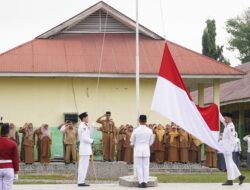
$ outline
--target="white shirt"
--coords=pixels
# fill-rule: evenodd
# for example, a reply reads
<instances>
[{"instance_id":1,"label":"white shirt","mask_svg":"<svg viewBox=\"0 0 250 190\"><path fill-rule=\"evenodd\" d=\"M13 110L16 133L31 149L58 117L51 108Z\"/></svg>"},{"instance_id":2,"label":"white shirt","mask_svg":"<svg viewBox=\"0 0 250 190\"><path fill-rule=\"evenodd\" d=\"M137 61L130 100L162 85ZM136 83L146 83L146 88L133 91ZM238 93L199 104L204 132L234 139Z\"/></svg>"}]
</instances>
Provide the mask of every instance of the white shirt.
<instances>
[{"instance_id":1,"label":"white shirt","mask_svg":"<svg viewBox=\"0 0 250 190\"><path fill-rule=\"evenodd\" d=\"M250 136L248 135L244 137L243 140L247 142L248 146L248 148L247 152L250 153Z\"/></svg>"},{"instance_id":2,"label":"white shirt","mask_svg":"<svg viewBox=\"0 0 250 190\"><path fill-rule=\"evenodd\" d=\"M236 142L233 152L241 152L241 143L239 138L236 138Z\"/></svg>"},{"instance_id":3,"label":"white shirt","mask_svg":"<svg viewBox=\"0 0 250 190\"><path fill-rule=\"evenodd\" d=\"M235 136L236 132L235 131L235 127L233 123L232 122L227 124L224 119L222 115L220 113L220 120L224 125L225 126L224 129L222 138L221 143L222 147L224 151L224 153L228 153L233 152L237 141L237 138Z\"/></svg>"},{"instance_id":4,"label":"white shirt","mask_svg":"<svg viewBox=\"0 0 250 190\"><path fill-rule=\"evenodd\" d=\"M134 146L134 156L137 157L150 157L150 146L153 144L154 140L154 136L152 130L145 126L145 125L141 125L135 129L132 134L131 137L130 141L132 146Z\"/></svg>"},{"instance_id":5,"label":"white shirt","mask_svg":"<svg viewBox=\"0 0 250 190\"><path fill-rule=\"evenodd\" d=\"M93 139L90 136L90 129L88 125L88 124L81 122L78 129L78 135L80 143L79 151L79 155L82 156L87 156L92 154L92 150L91 145L93 143Z\"/></svg>"}]
</instances>

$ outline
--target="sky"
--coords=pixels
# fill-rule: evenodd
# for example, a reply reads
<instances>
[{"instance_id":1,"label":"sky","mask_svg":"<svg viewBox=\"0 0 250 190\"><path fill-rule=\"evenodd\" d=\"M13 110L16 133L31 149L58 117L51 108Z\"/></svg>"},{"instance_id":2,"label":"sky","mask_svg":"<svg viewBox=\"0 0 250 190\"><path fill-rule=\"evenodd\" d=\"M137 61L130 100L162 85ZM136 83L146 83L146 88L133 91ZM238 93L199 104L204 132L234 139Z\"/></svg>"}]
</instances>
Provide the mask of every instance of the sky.
<instances>
[{"instance_id":1,"label":"sky","mask_svg":"<svg viewBox=\"0 0 250 190\"><path fill-rule=\"evenodd\" d=\"M227 42L230 36L227 33L225 23L227 19L235 17L240 14L250 6L250 0L139 0L139 22L146 27L169 40L198 52L202 50L201 41L202 35L207 19L215 19L217 28L217 44L220 45L228 46ZM0 53L4 52L30 40L59 24L81 12L99 1L95 0L0 0ZM103 0L107 3L131 18L135 20L135 0ZM224 52L225 57L229 58L233 67L241 63L237 58L237 52L228 51L225 47Z\"/></svg>"}]
</instances>

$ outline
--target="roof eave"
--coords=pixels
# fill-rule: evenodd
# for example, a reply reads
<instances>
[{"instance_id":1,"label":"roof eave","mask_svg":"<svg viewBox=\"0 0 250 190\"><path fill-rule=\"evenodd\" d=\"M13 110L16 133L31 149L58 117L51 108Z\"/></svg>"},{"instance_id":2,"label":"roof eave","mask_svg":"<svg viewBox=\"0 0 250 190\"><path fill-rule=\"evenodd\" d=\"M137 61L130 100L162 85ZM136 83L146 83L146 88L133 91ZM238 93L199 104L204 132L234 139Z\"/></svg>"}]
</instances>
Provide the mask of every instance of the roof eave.
<instances>
[{"instance_id":1,"label":"roof eave","mask_svg":"<svg viewBox=\"0 0 250 190\"><path fill-rule=\"evenodd\" d=\"M68 27L69 27L79 22L83 19L87 17L91 14L101 9L108 12L109 14L117 19L129 27L133 29L137 28L136 27L136 25L135 21L120 12L107 4L101 1L100 2L96 4L82 12L75 16L60 24L53 28L35 38L46 39L57 34L61 31ZM165 39L161 36L157 34L152 31L141 25L139 25L139 32L154 39L164 40Z\"/></svg>"},{"instance_id":2,"label":"roof eave","mask_svg":"<svg viewBox=\"0 0 250 190\"><path fill-rule=\"evenodd\" d=\"M86 73L66 72L18 72L0 72L0 77L71 77L90 78L94 78L98 77L107 78L135 78L135 74L133 73L128 74L114 73L99 73L101 74L95 73ZM222 79L235 80L243 78L243 75L199 75L185 74L181 74L182 78L187 79ZM141 73L140 76L142 78L157 78L158 74L149 74Z\"/></svg>"}]
</instances>

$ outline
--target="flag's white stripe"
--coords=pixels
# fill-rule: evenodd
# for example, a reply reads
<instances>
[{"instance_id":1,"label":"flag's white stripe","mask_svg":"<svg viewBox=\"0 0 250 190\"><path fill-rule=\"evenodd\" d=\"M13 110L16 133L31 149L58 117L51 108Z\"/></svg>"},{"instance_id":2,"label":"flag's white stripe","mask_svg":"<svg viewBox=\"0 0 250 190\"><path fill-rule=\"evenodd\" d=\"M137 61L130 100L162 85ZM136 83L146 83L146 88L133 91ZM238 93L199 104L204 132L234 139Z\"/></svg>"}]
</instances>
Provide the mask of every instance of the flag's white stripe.
<instances>
[{"instance_id":1,"label":"flag's white stripe","mask_svg":"<svg viewBox=\"0 0 250 190\"><path fill-rule=\"evenodd\" d=\"M151 109L157 112L166 117L177 124L182 128L202 141L206 144L215 149L220 150L219 146L218 141L212 133L198 110L193 102L189 98L186 92L182 89L175 85L171 82L159 76L157 82L154 96Z\"/></svg>"}]
</instances>

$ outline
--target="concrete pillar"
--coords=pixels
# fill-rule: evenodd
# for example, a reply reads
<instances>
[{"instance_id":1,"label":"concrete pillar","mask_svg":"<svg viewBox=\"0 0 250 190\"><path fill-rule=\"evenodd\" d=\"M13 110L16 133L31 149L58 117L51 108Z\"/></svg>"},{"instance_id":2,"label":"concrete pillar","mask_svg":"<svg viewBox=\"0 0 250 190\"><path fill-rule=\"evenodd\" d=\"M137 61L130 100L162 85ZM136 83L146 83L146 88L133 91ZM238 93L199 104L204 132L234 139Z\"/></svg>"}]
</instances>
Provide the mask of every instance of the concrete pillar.
<instances>
[{"instance_id":1,"label":"concrete pillar","mask_svg":"<svg viewBox=\"0 0 250 190\"><path fill-rule=\"evenodd\" d=\"M220 96L219 91L220 87L220 83L219 79L214 79L213 82L213 102L218 106L219 112L220 110ZM221 131L221 128L218 130Z\"/></svg>"},{"instance_id":2,"label":"concrete pillar","mask_svg":"<svg viewBox=\"0 0 250 190\"><path fill-rule=\"evenodd\" d=\"M243 130L244 126L244 104L239 104L239 127L238 132L239 138L244 138L242 137L246 134L244 134L244 128Z\"/></svg>"},{"instance_id":3,"label":"concrete pillar","mask_svg":"<svg viewBox=\"0 0 250 190\"><path fill-rule=\"evenodd\" d=\"M198 105L201 107L205 106L204 105L204 85L202 84L198 84Z\"/></svg>"},{"instance_id":4,"label":"concrete pillar","mask_svg":"<svg viewBox=\"0 0 250 190\"><path fill-rule=\"evenodd\" d=\"M214 79L213 82L213 102L218 105L219 109L220 107L220 96L219 91L220 87L220 83L219 79Z\"/></svg>"}]
</instances>

